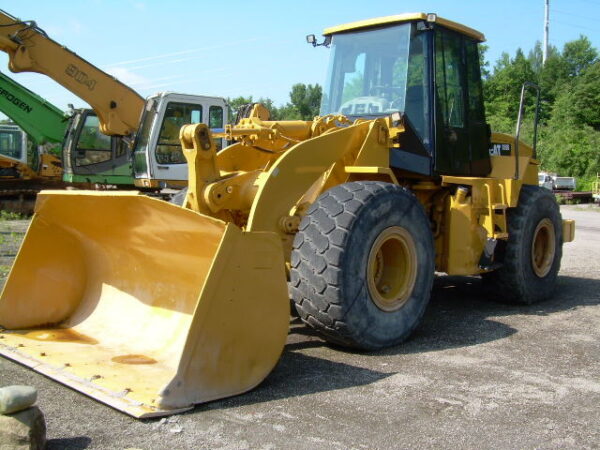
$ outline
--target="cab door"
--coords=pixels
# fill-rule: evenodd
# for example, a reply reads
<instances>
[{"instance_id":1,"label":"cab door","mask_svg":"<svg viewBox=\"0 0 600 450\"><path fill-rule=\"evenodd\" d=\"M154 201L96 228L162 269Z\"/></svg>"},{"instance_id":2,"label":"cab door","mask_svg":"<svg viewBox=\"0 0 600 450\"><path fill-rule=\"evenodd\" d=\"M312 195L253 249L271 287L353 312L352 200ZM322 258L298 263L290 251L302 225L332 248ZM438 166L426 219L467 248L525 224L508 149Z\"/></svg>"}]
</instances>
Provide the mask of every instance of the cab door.
<instances>
[{"instance_id":1,"label":"cab door","mask_svg":"<svg viewBox=\"0 0 600 450\"><path fill-rule=\"evenodd\" d=\"M69 165L67 172L83 177L89 182L103 184L121 184L124 180L131 184L132 173L129 148L126 143L121 137L113 136L108 136L100 132L99 125L99 119L92 110L82 111L77 123L73 138L69 136L66 141L68 149Z\"/></svg>"},{"instance_id":2,"label":"cab door","mask_svg":"<svg viewBox=\"0 0 600 450\"><path fill-rule=\"evenodd\" d=\"M198 103L189 103L177 101L168 101L164 107L164 114L157 135L152 157L154 161L156 169L153 173L155 179L159 182L164 182L168 184L173 181L183 181L187 180L187 166L179 138L179 131L183 125L203 122L205 111L205 105Z\"/></svg>"},{"instance_id":3,"label":"cab door","mask_svg":"<svg viewBox=\"0 0 600 450\"><path fill-rule=\"evenodd\" d=\"M207 124L213 133L223 131L226 118L225 103L221 98L200 97L193 103L182 100L176 101L168 101L164 107L164 112L151 157L155 170L152 171L152 178L160 184L175 187L187 184L188 168L179 139L179 129L186 124L202 123ZM217 150L221 150L225 144L224 139L216 139Z\"/></svg>"},{"instance_id":4,"label":"cab door","mask_svg":"<svg viewBox=\"0 0 600 450\"><path fill-rule=\"evenodd\" d=\"M486 176L491 170L489 151L490 143L490 131L485 119L477 45L475 41L458 33L440 27L435 30L434 51L435 55L436 111L436 144L435 171L441 175Z\"/></svg>"},{"instance_id":5,"label":"cab door","mask_svg":"<svg viewBox=\"0 0 600 450\"><path fill-rule=\"evenodd\" d=\"M435 170L438 174L459 175L466 175L469 171L468 162L469 148L466 121L465 94L464 89L465 83L465 67L463 63L462 38L459 34L451 32L439 27L435 32L435 68L436 90L436 147Z\"/></svg>"},{"instance_id":6,"label":"cab door","mask_svg":"<svg viewBox=\"0 0 600 450\"><path fill-rule=\"evenodd\" d=\"M95 113L87 111L83 113L76 131L74 151L71 151L71 164L74 175L89 176L99 174L110 169L112 165L111 161L113 158L113 143L111 137L100 132L99 127L99 120Z\"/></svg>"}]
</instances>

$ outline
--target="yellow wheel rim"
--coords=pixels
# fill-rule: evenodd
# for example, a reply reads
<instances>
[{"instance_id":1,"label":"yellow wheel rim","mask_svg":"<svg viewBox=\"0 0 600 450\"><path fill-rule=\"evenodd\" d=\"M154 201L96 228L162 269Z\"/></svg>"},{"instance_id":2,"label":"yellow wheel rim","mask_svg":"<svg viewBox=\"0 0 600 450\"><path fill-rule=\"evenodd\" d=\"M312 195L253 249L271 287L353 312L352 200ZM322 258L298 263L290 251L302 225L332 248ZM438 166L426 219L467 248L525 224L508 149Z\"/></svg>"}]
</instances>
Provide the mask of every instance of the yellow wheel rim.
<instances>
[{"instance_id":1,"label":"yellow wheel rim","mask_svg":"<svg viewBox=\"0 0 600 450\"><path fill-rule=\"evenodd\" d=\"M369 254L367 270L368 289L372 300L379 309L388 312L400 309L410 297L414 287L417 273L417 260L415 243L409 232L403 228L396 226L383 230L374 242Z\"/></svg>"},{"instance_id":2,"label":"yellow wheel rim","mask_svg":"<svg viewBox=\"0 0 600 450\"><path fill-rule=\"evenodd\" d=\"M533 269L536 275L541 278L547 275L551 269L554 261L556 249L555 240L555 231L552 221L548 218L543 218L538 224L533 235L533 240L531 250L531 260Z\"/></svg>"}]
</instances>

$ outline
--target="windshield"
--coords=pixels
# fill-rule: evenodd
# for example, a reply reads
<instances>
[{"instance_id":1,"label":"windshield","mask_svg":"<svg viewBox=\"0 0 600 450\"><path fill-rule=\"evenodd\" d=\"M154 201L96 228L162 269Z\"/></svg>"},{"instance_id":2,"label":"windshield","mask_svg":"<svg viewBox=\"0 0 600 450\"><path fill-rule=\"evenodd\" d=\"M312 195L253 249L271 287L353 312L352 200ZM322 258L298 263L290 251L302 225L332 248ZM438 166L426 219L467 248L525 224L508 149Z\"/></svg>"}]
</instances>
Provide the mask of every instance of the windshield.
<instances>
[{"instance_id":1,"label":"windshield","mask_svg":"<svg viewBox=\"0 0 600 450\"><path fill-rule=\"evenodd\" d=\"M379 115L392 111L403 110L407 79L407 65L411 26L407 23L388 28L347 33L336 35L332 38L331 56L326 86L321 108L321 114L338 113L349 115Z\"/></svg>"},{"instance_id":2,"label":"windshield","mask_svg":"<svg viewBox=\"0 0 600 450\"><path fill-rule=\"evenodd\" d=\"M416 23L405 23L389 27L333 35L329 68L321 106L321 115L332 114L341 114L349 116L382 116L398 111L405 112L419 135L426 141L425 126L429 112L428 99L428 82L426 33L416 31Z\"/></svg>"},{"instance_id":3,"label":"windshield","mask_svg":"<svg viewBox=\"0 0 600 450\"><path fill-rule=\"evenodd\" d=\"M85 121L79 135L79 140L77 144L77 149L76 153L75 166L79 167L104 162L110 160L112 156L111 140L110 136L103 134L99 129L99 118L94 114L91 113L85 117Z\"/></svg>"},{"instance_id":4,"label":"windshield","mask_svg":"<svg viewBox=\"0 0 600 450\"><path fill-rule=\"evenodd\" d=\"M159 164L185 164L186 162L181 146L179 135L180 130L183 125L202 122L202 106L198 104L193 104L174 102L169 102L167 106L163 122L161 126L158 143L155 152L156 159Z\"/></svg>"}]
</instances>

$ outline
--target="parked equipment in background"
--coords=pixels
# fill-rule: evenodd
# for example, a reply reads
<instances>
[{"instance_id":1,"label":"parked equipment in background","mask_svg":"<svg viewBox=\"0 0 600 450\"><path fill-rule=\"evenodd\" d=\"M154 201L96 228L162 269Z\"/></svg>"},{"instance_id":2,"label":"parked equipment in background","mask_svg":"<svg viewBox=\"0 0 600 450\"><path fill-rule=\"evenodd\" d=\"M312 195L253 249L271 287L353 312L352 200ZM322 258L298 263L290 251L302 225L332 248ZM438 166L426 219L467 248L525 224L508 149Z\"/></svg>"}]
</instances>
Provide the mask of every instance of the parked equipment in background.
<instances>
[{"instance_id":1,"label":"parked equipment in background","mask_svg":"<svg viewBox=\"0 0 600 450\"><path fill-rule=\"evenodd\" d=\"M9 69L14 72L37 72L48 76L88 103L97 115L100 132L110 136L121 136L129 146L127 152L123 153L124 145L111 140L110 148L102 147L102 154L95 148L77 148L72 150L70 159L73 181L84 180L90 175L112 169L116 171L115 176L120 177L128 170L125 165L131 156L131 148L135 147L135 171L141 178L134 183L141 188L156 188L166 186L186 186L187 170L175 129L198 120L220 130L227 121L227 108L224 98L170 93L160 93L145 100L135 91L48 37L46 33L32 21L23 22L0 10L0 49L9 55ZM93 164L87 164L91 155L100 160ZM78 152L86 155L78 158L86 164L77 165ZM139 128L140 138L135 138ZM92 115L85 119L92 122ZM115 184L122 184L118 179Z\"/></svg>"},{"instance_id":2,"label":"parked equipment in background","mask_svg":"<svg viewBox=\"0 0 600 450\"><path fill-rule=\"evenodd\" d=\"M576 181L574 177L568 177L555 176L553 179L553 186L554 190L575 191L576 189Z\"/></svg>"},{"instance_id":3,"label":"parked equipment in background","mask_svg":"<svg viewBox=\"0 0 600 450\"><path fill-rule=\"evenodd\" d=\"M187 186L188 171L187 164L180 144L179 135L180 128L185 124L198 123L206 123L212 130L222 131L227 120L228 105L223 98L172 93L161 93L147 98L146 107L142 116L140 129L134 144L134 163L135 185L141 188L182 187ZM216 144L220 150L224 145L224 139L216 139Z\"/></svg>"},{"instance_id":4,"label":"parked equipment in background","mask_svg":"<svg viewBox=\"0 0 600 450\"><path fill-rule=\"evenodd\" d=\"M29 145L27 134L18 125L0 124L0 209L27 214L31 212L36 193L45 188L62 187L62 169L59 158L52 154L38 151L33 145Z\"/></svg>"},{"instance_id":5,"label":"parked equipment in background","mask_svg":"<svg viewBox=\"0 0 600 450\"><path fill-rule=\"evenodd\" d=\"M551 191L554 189L554 182L552 176L544 172L539 172L538 175L538 185Z\"/></svg>"},{"instance_id":6,"label":"parked equipment in background","mask_svg":"<svg viewBox=\"0 0 600 450\"><path fill-rule=\"evenodd\" d=\"M31 211L36 193L43 188L63 187L62 179L61 146L66 127L66 118L63 112L0 72L0 111L13 121L15 125L5 124L0 126L0 208L26 213ZM31 142L26 138L30 136Z\"/></svg>"},{"instance_id":7,"label":"parked equipment in background","mask_svg":"<svg viewBox=\"0 0 600 450\"><path fill-rule=\"evenodd\" d=\"M285 344L289 322L289 293L301 319L331 343L366 350L398 345L419 325L429 300L435 270L452 275L482 275L490 290L505 301L530 304L553 295L564 243L574 239L574 221L563 221L552 193L538 186L538 165L533 148L506 134L492 134L485 121L478 48L484 37L479 32L432 14L406 14L352 23L325 30L324 46L333 49L320 116L311 121L270 121L267 109L256 104L248 116L214 136L206 124L186 125L180 131L181 147L189 168L189 186L182 207L129 192L43 192L39 197L35 215L0 298L0 353L136 417L168 415L199 403L242 393L258 385L276 365ZM37 30L14 24L17 38L10 60L31 50L23 43ZM236 141L218 153L213 137ZM101 81L89 68L81 68L89 80ZM312 35L308 42L320 45Z\"/></svg>"},{"instance_id":8,"label":"parked equipment in background","mask_svg":"<svg viewBox=\"0 0 600 450\"><path fill-rule=\"evenodd\" d=\"M86 186L102 188L134 189L134 179L131 160L131 154L128 143L120 136L109 136L101 132L99 128L99 120L95 112L90 109L71 109L68 126L63 145L64 181L77 186Z\"/></svg>"},{"instance_id":9,"label":"parked equipment in background","mask_svg":"<svg viewBox=\"0 0 600 450\"><path fill-rule=\"evenodd\" d=\"M0 111L28 134L33 141L34 145L38 147L39 153L50 153L60 159L62 142L67 128L67 117L64 112L27 88L0 72Z\"/></svg>"},{"instance_id":10,"label":"parked equipment in background","mask_svg":"<svg viewBox=\"0 0 600 450\"><path fill-rule=\"evenodd\" d=\"M43 189L71 186L82 187L107 187L134 188L130 151L120 137L109 137L99 132L98 120L93 110L87 109L72 110L67 113L0 72L0 110L25 131L32 141L32 146L28 150L27 155L23 154L18 167L16 161L4 159L4 165L12 168L14 176L0 181L0 203L3 208L13 209L18 204L17 210L23 212L32 212L36 193Z\"/></svg>"}]
</instances>

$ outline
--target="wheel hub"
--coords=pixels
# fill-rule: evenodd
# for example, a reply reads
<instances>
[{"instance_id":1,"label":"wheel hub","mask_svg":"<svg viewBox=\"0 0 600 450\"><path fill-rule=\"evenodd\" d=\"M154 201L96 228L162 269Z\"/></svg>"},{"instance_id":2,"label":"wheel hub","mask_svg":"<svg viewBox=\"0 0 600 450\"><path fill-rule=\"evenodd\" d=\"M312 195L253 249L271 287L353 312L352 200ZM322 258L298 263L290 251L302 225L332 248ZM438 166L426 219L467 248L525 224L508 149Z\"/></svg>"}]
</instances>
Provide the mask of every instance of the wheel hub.
<instances>
[{"instance_id":1,"label":"wheel hub","mask_svg":"<svg viewBox=\"0 0 600 450\"><path fill-rule=\"evenodd\" d=\"M536 275L541 278L547 275L550 271L554 261L556 249L555 240L555 231L552 221L548 218L543 218L538 224L534 232L531 250L531 259L532 267Z\"/></svg>"},{"instance_id":2,"label":"wheel hub","mask_svg":"<svg viewBox=\"0 0 600 450\"><path fill-rule=\"evenodd\" d=\"M401 227L395 226L383 230L375 240L369 254L367 269L367 282L371 300L380 309L387 312L399 310L411 296L416 280L417 264L416 247L413 238L407 230Z\"/></svg>"}]
</instances>

